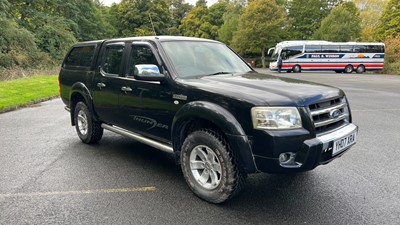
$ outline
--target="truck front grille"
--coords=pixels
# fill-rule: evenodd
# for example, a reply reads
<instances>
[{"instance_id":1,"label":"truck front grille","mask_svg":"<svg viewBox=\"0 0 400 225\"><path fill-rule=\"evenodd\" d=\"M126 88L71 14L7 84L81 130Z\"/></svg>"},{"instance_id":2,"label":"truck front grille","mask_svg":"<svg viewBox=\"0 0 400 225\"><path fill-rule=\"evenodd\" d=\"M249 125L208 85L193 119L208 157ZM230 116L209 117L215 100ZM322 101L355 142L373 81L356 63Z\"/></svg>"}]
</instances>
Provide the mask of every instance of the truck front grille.
<instances>
[{"instance_id":1,"label":"truck front grille","mask_svg":"<svg viewBox=\"0 0 400 225\"><path fill-rule=\"evenodd\" d=\"M309 107L314 125L317 134L321 134L337 129L345 124L349 123L349 112L346 100L343 96L339 98L337 98L316 103L309 105Z\"/></svg>"}]
</instances>

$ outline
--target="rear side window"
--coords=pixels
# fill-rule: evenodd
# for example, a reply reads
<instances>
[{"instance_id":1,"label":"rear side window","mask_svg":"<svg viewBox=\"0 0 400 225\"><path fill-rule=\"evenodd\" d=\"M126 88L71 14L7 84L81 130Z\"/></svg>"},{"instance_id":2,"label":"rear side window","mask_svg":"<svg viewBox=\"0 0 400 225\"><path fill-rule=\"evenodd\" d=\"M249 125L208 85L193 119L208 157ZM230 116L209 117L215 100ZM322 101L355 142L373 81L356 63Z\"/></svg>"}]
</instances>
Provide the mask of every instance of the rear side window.
<instances>
[{"instance_id":1,"label":"rear side window","mask_svg":"<svg viewBox=\"0 0 400 225\"><path fill-rule=\"evenodd\" d=\"M92 64L95 47L94 45L90 46L75 47L71 50L64 63L64 67L91 67Z\"/></svg>"},{"instance_id":2,"label":"rear side window","mask_svg":"<svg viewBox=\"0 0 400 225\"><path fill-rule=\"evenodd\" d=\"M123 55L124 49L124 45L120 44L113 44L107 46L104 54L101 66L102 71L108 75L114 75L114 76L119 74L121 68Z\"/></svg>"},{"instance_id":3,"label":"rear side window","mask_svg":"<svg viewBox=\"0 0 400 225\"><path fill-rule=\"evenodd\" d=\"M357 53L384 53L384 49L383 45L360 45L358 46L354 46L354 51Z\"/></svg>"}]
</instances>

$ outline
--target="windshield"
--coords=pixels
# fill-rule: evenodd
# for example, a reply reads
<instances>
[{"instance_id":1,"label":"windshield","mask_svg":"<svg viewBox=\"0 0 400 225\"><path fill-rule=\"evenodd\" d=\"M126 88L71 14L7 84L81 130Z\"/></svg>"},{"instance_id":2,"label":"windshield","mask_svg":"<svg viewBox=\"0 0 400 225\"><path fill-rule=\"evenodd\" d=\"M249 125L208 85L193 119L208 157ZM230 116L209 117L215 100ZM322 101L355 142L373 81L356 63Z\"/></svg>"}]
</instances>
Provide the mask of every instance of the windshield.
<instances>
[{"instance_id":1,"label":"windshield","mask_svg":"<svg viewBox=\"0 0 400 225\"><path fill-rule=\"evenodd\" d=\"M246 73L252 69L244 62L231 50L223 44L214 42L200 41L170 41L161 43L166 53L176 70L180 78L184 78L200 76L208 76L212 75Z\"/></svg>"},{"instance_id":2,"label":"windshield","mask_svg":"<svg viewBox=\"0 0 400 225\"><path fill-rule=\"evenodd\" d=\"M281 48L277 48L279 47L275 48L275 49L271 57L271 59L272 61L276 61L278 58L279 54L281 50Z\"/></svg>"}]
</instances>

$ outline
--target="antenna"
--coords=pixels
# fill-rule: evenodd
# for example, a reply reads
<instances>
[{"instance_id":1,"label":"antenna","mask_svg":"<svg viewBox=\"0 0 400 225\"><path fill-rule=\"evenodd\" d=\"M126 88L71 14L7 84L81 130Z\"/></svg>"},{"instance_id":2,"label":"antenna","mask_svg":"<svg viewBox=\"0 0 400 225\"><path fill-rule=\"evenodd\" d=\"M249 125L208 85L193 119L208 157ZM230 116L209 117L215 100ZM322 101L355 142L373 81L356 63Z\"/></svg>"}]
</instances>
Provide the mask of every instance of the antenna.
<instances>
[{"instance_id":1,"label":"antenna","mask_svg":"<svg viewBox=\"0 0 400 225\"><path fill-rule=\"evenodd\" d=\"M153 31L155 36L157 36L154 26L150 13L149 12L149 16L152 27Z\"/></svg>"}]
</instances>

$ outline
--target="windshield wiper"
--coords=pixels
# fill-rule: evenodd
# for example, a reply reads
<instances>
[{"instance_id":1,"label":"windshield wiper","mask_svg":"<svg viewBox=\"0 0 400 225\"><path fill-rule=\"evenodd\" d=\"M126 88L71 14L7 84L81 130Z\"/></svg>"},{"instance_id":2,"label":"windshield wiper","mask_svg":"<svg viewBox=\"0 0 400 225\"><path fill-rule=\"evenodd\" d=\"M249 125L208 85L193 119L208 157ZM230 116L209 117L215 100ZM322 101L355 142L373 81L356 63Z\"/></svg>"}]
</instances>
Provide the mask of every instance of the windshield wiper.
<instances>
[{"instance_id":1,"label":"windshield wiper","mask_svg":"<svg viewBox=\"0 0 400 225\"><path fill-rule=\"evenodd\" d=\"M216 72L211 74L203 75L204 76L208 76L221 75L230 74L234 74L232 72L228 72L220 71L221 72Z\"/></svg>"}]
</instances>

